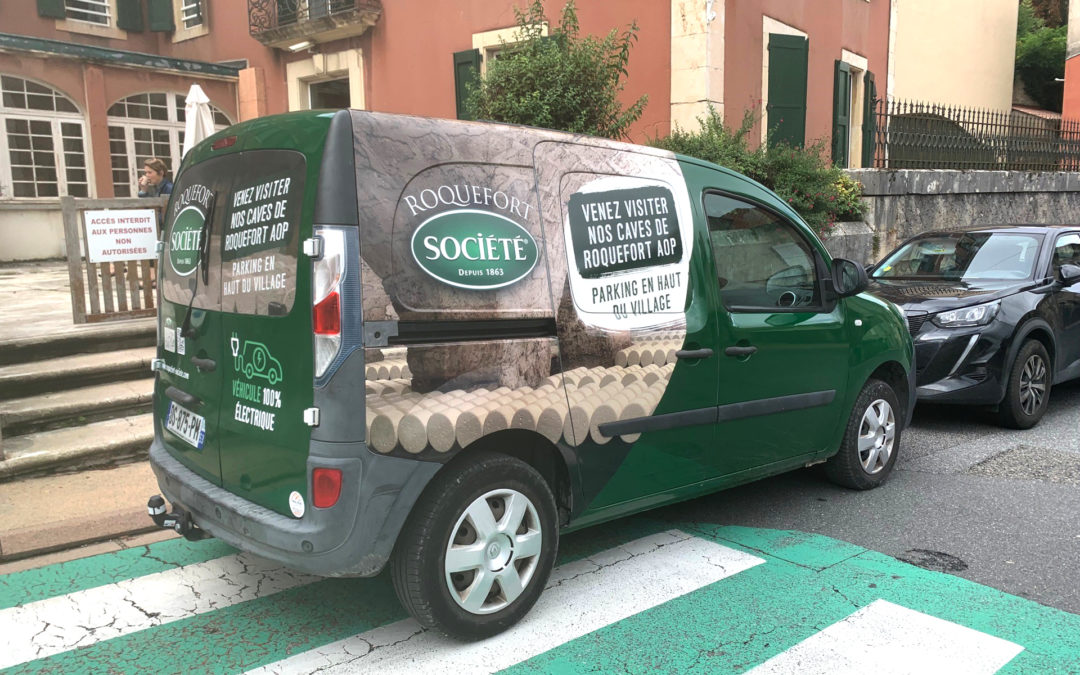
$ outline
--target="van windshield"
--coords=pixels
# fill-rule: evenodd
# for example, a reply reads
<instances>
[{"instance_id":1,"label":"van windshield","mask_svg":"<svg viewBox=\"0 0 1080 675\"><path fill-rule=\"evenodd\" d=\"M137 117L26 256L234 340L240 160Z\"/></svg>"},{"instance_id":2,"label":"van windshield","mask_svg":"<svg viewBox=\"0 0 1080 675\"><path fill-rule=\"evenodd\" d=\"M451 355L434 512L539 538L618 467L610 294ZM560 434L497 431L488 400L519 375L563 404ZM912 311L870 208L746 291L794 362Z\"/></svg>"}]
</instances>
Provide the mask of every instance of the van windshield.
<instances>
[{"instance_id":1,"label":"van windshield","mask_svg":"<svg viewBox=\"0 0 1080 675\"><path fill-rule=\"evenodd\" d=\"M191 166L179 176L166 222L166 259L163 289L164 299L177 303L191 303L194 308L266 316L285 316L295 302L298 247L305 172L305 158L301 153L281 150L256 150L222 156ZM199 243L203 232L209 237L208 274L202 275L198 258Z\"/></svg>"}]
</instances>

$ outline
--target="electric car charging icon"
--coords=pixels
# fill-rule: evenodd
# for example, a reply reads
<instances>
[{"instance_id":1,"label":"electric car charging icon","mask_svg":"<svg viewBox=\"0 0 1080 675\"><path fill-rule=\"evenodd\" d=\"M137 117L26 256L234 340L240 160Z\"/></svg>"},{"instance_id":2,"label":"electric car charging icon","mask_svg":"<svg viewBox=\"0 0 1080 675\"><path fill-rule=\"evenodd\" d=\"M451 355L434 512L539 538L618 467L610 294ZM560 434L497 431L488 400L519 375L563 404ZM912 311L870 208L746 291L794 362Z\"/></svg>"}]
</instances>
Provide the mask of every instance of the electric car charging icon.
<instances>
[{"instance_id":1,"label":"electric car charging icon","mask_svg":"<svg viewBox=\"0 0 1080 675\"><path fill-rule=\"evenodd\" d=\"M239 338L234 334L230 339L230 345L234 361L234 370L243 373L248 379L257 377L268 380L271 385L275 385L282 380L282 367L280 362L271 355L267 347L262 343L245 339L241 350Z\"/></svg>"}]
</instances>

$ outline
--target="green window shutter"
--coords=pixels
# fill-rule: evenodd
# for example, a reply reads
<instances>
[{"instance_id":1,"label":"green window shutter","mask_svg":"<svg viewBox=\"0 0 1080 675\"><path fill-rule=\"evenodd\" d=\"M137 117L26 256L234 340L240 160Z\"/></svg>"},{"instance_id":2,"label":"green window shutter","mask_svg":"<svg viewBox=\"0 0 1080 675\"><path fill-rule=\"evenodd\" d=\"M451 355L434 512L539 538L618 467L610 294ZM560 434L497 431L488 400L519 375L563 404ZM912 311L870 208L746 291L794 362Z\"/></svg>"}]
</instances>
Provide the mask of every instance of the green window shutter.
<instances>
[{"instance_id":1,"label":"green window shutter","mask_svg":"<svg viewBox=\"0 0 1080 675\"><path fill-rule=\"evenodd\" d=\"M151 31L162 32L173 32L175 28L173 12L172 0L147 0L149 25Z\"/></svg>"},{"instance_id":2,"label":"green window shutter","mask_svg":"<svg viewBox=\"0 0 1080 675\"><path fill-rule=\"evenodd\" d=\"M479 80L481 57L478 48L454 53L453 58L457 119L473 119L466 107L466 101L470 86L475 86Z\"/></svg>"},{"instance_id":3,"label":"green window shutter","mask_svg":"<svg viewBox=\"0 0 1080 675\"><path fill-rule=\"evenodd\" d=\"M838 60L835 62L834 85L832 144L832 158L834 165L844 168L848 167L848 158L850 127L850 112L851 90L850 67L847 63Z\"/></svg>"},{"instance_id":4,"label":"green window shutter","mask_svg":"<svg viewBox=\"0 0 1080 675\"><path fill-rule=\"evenodd\" d=\"M770 34L768 46L768 89L767 119L771 140L787 142L793 146L802 146L805 142L805 131L808 63L808 39L801 36Z\"/></svg>"},{"instance_id":5,"label":"green window shutter","mask_svg":"<svg viewBox=\"0 0 1080 675\"><path fill-rule=\"evenodd\" d=\"M46 18L62 19L66 18L65 5L64 0L37 0L37 11L39 16Z\"/></svg>"},{"instance_id":6,"label":"green window shutter","mask_svg":"<svg viewBox=\"0 0 1080 675\"><path fill-rule=\"evenodd\" d=\"M876 118L875 113L876 87L874 75L868 71L864 75L864 99L862 153L862 168L873 168L874 164L876 144Z\"/></svg>"},{"instance_id":7,"label":"green window shutter","mask_svg":"<svg viewBox=\"0 0 1080 675\"><path fill-rule=\"evenodd\" d=\"M116 26L121 29L134 32L142 32L144 28L141 4L140 0L117 0L117 9Z\"/></svg>"}]
</instances>

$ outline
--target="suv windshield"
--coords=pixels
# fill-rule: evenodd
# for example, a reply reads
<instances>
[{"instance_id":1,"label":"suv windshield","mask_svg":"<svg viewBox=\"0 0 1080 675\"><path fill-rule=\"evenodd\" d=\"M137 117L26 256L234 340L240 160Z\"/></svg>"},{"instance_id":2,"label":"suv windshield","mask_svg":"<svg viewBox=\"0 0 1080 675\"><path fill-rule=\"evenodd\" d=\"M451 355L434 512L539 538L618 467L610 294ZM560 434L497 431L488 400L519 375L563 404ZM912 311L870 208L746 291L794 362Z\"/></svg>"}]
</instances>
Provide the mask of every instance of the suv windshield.
<instances>
[{"instance_id":1,"label":"suv windshield","mask_svg":"<svg viewBox=\"0 0 1080 675\"><path fill-rule=\"evenodd\" d=\"M965 233L925 235L908 242L892 254L874 270L872 277L878 279L909 279L970 281L981 280L1017 280L1032 277L1042 235L1006 233L973 232Z\"/></svg>"}]
</instances>

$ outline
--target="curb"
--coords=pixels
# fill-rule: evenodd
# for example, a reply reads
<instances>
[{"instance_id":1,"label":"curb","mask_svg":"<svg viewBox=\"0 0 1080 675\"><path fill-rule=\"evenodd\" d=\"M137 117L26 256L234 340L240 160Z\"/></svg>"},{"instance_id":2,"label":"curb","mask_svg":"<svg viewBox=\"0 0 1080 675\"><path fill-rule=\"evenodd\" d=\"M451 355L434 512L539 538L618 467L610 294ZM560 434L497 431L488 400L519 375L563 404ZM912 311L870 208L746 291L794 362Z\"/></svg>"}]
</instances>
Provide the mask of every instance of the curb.
<instances>
[{"instance_id":1,"label":"curb","mask_svg":"<svg viewBox=\"0 0 1080 675\"><path fill-rule=\"evenodd\" d=\"M0 563L6 563L26 558L107 540L159 530L149 519L145 507L103 514L99 516L74 519L44 526L24 528L9 531L0 535Z\"/></svg>"}]
</instances>

